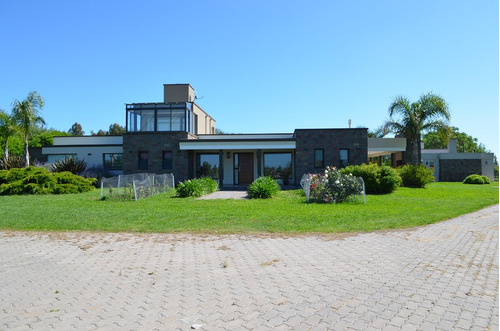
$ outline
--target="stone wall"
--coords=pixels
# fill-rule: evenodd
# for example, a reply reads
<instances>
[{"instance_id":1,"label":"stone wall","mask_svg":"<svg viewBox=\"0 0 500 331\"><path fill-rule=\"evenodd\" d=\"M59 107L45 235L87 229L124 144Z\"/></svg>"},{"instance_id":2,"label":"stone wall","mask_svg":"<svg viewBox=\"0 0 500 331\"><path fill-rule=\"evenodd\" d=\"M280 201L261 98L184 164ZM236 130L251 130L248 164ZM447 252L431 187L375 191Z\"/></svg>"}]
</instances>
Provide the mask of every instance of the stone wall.
<instances>
[{"instance_id":1,"label":"stone wall","mask_svg":"<svg viewBox=\"0 0 500 331\"><path fill-rule=\"evenodd\" d=\"M123 173L128 174L144 172L153 173L173 173L176 182L183 181L191 177L189 173L190 167L189 161L192 161L192 155L190 158L188 151L183 151L179 150L179 141L193 138L193 136L186 132L143 132L139 133L126 133L123 137ZM163 162L162 159L164 151L172 151L172 169L162 169ZM148 170L143 170L138 168L139 162L139 152L148 152Z\"/></svg>"},{"instance_id":2,"label":"stone wall","mask_svg":"<svg viewBox=\"0 0 500 331\"><path fill-rule=\"evenodd\" d=\"M366 128L359 128L355 129L296 129L294 134L296 141L295 164L295 182L298 183L304 173L316 173L325 169L323 168L314 168L314 149L324 149L324 165L339 167L340 163L340 149L349 149L349 164L354 165L362 164L367 162L368 154L368 137Z\"/></svg>"},{"instance_id":3,"label":"stone wall","mask_svg":"<svg viewBox=\"0 0 500 331\"><path fill-rule=\"evenodd\" d=\"M439 162L439 182L459 182L464 180L468 176L472 174L481 174L482 172L481 159L440 159Z\"/></svg>"}]
</instances>

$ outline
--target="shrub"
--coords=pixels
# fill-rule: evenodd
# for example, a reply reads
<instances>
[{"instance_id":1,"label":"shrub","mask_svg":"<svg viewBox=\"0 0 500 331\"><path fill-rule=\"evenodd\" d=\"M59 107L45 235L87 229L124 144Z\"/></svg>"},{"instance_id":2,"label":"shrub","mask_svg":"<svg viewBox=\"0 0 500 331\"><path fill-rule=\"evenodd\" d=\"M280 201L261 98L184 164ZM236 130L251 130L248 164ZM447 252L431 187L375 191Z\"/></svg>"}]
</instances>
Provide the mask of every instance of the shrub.
<instances>
[{"instance_id":1,"label":"shrub","mask_svg":"<svg viewBox=\"0 0 500 331\"><path fill-rule=\"evenodd\" d=\"M481 176L484 182L484 184L491 184L491 183L490 179L486 176Z\"/></svg>"},{"instance_id":2,"label":"shrub","mask_svg":"<svg viewBox=\"0 0 500 331\"><path fill-rule=\"evenodd\" d=\"M0 195L41 194L56 194L77 193L86 192L94 189L93 184L96 179L86 179L82 177L74 175L68 172L51 174L47 169L34 167L22 168L24 169L15 168L10 170L0 170Z\"/></svg>"},{"instance_id":3,"label":"shrub","mask_svg":"<svg viewBox=\"0 0 500 331\"><path fill-rule=\"evenodd\" d=\"M251 198L259 198L264 199L271 198L276 195L276 194L280 189L280 187L276 180L268 176L264 176L266 177L261 177L257 178L254 182L249 185L248 189L248 193Z\"/></svg>"},{"instance_id":4,"label":"shrub","mask_svg":"<svg viewBox=\"0 0 500 331\"><path fill-rule=\"evenodd\" d=\"M202 177L200 178L187 180L178 184L177 189L177 196L182 197L188 197L192 196L197 197L217 191L219 189L217 181L209 177Z\"/></svg>"},{"instance_id":5,"label":"shrub","mask_svg":"<svg viewBox=\"0 0 500 331\"><path fill-rule=\"evenodd\" d=\"M83 160L78 160L77 158L73 157L67 157L62 160L59 160L54 163L51 167L51 171L56 173L59 172L69 171L73 174L76 174L84 172L86 168L86 162Z\"/></svg>"},{"instance_id":6,"label":"shrub","mask_svg":"<svg viewBox=\"0 0 500 331\"><path fill-rule=\"evenodd\" d=\"M415 165L408 164L397 169L402 180L402 186L416 188L423 188L429 183L434 182L433 170L426 167L421 164Z\"/></svg>"},{"instance_id":7,"label":"shrub","mask_svg":"<svg viewBox=\"0 0 500 331\"><path fill-rule=\"evenodd\" d=\"M77 174L80 176L86 178L95 178L96 180L94 186L96 187L100 187L100 185L102 178L111 177L113 176L101 165L95 165L85 169L86 170Z\"/></svg>"},{"instance_id":8,"label":"shrub","mask_svg":"<svg viewBox=\"0 0 500 331\"><path fill-rule=\"evenodd\" d=\"M465 184L490 184L491 182L488 177L479 175L477 174L472 174L474 175L470 175L462 182Z\"/></svg>"},{"instance_id":9,"label":"shrub","mask_svg":"<svg viewBox=\"0 0 500 331\"><path fill-rule=\"evenodd\" d=\"M324 172L324 174L311 175L312 179L310 190L310 196L314 201L331 203L329 202L341 203L352 198L356 195L362 193L362 184L351 174L346 175L342 173L334 167L327 167Z\"/></svg>"},{"instance_id":10,"label":"shrub","mask_svg":"<svg viewBox=\"0 0 500 331\"><path fill-rule=\"evenodd\" d=\"M388 166L380 166L374 163L369 164L353 165L341 169L340 172L346 175L351 174L356 177L362 177L365 184L365 189L367 194L386 194L391 193L401 185L401 178L396 170Z\"/></svg>"},{"instance_id":11,"label":"shrub","mask_svg":"<svg viewBox=\"0 0 500 331\"><path fill-rule=\"evenodd\" d=\"M23 168L25 165L25 160L23 156L17 155L9 155L9 157L8 158L4 158L0 160L0 169L7 170L9 170L13 168ZM35 161L30 161L33 162Z\"/></svg>"}]
</instances>

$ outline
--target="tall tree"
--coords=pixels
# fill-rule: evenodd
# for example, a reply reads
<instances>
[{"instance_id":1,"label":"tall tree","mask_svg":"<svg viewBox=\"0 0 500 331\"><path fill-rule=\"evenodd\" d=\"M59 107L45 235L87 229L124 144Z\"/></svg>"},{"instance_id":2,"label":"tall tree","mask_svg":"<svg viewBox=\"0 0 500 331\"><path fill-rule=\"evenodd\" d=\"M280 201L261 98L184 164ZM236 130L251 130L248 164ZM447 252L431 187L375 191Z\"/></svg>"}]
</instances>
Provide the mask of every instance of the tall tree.
<instances>
[{"instance_id":1,"label":"tall tree","mask_svg":"<svg viewBox=\"0 0 500 331\"><path fill-rule=\"evenodd\" d=\"M458 127L449 127L449 135L443 135L442 132L436 131L431 131L427 133L422 136L422 140L426 149L446 149L450 138L455 138L457 141L457 152L463 152L478 153L487 152L486 148L482 143L478 143L478 139L460 131Z\"/></svg>"},{"instance_id":2,"label":"tall tree","mask_svg":"<svg viewBox=\"0 0 500 331\"><path fill-rule=\"evenodd\" d=\"M82 136L86 133L82 130L82 126L77 122L76 121L68 131L68 133L74 136Z\"/></svg>"},{"instance_id":3,"label":"tall tree","mask_svg":"<svg viewBox=\"0 0 500 331\"><path fill-rule=\"evenodd\" d=\"M431 130L437 130L446 126L446 121L450 120L450 113L446 101L439 96L431 93L428 93L421 96L418 101L411 103L406 97L398 96L394 99L389 108L389 113L390 119L385 125L388 130L404 137L407 139L407 145L406 152L403 159L403 163L419 164L421 161L421 133Z\"/></svg>"},{"instance_id":4,"label":"tall tree","mask_svg":"<svg viewBox=\"0 0 500 331\"><path fill-rule=\"evenodd\" d=\"M116 123L109 125L108 135L123 135L125 132L126 131L124 127Z\"/></svg>"},{"instance_id":5,"label":"tall tree","mask_svg":"<svg viewBox=\"0 0 500 331\"><path fill-rule=\"evenodd\" d=\"M8 143L9 138L15 134L18 130L18 128L14 119L11 115L7 114L4 110L0 109L0 136L4 141L4 159L7 160L9 156Z\"/></svg>"},{"instance_id":6,"label":"tall tree","mask_svg":"<svg viewBox=\"0 0 500 331\"><path fill-rule=\"evenodd\" d=\"M13 116L16 121L19 128L24 137L24 151L25 165L29 167L29 139L30 135L36 128L36 124L45 124L45 120L41 117L40 112L44 105L44 99L35 91L31 91L28 95L26 99L21 101L14 99L12 112Z\"/></svg>"}]
</instances>

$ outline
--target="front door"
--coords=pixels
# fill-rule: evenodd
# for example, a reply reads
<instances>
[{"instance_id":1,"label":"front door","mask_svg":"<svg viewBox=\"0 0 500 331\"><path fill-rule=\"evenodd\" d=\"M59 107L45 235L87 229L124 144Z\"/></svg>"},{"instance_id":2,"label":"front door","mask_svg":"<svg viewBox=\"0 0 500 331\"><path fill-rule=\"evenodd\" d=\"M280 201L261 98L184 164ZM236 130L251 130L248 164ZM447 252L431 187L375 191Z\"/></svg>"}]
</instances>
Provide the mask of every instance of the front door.
<instances>
[{"instance_id":1,"label":"front door","mask_svg":"<svg viewBox=\"0 0 500 331\"><path fill-rule=\"evenodd\" d=\"M235 176L235 184L240 185L248 185L253 182L254 166L253 157L253 153L234 153Z\"/></svg>"}]
</instances>

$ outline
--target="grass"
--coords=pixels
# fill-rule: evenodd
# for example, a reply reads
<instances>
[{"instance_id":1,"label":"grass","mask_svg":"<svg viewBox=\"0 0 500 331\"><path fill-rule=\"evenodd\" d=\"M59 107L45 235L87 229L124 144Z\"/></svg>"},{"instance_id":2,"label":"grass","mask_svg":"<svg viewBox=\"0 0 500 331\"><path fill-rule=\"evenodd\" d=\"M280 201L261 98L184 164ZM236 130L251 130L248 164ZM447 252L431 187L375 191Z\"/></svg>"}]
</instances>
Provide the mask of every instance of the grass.
<instances>
[{"instance_id":1,"label":"grass","mask_svg":"<svg viewBox=\"0 0 500 331\"><path fill-rule=\"evenodd\" d=\"M225 233L268 233L361 232L385 229L408 228L433 223L477 210L499 202L498 182L488 185L465 185L461 183L433 183L424 189L399 188L391 195L367 195L365 205L361 202L353 202L336 205L328 204L305 203L305 199L300 190L288 191L281 191L276 198L265 200L197 200L193 198L175 198L173 192L155 196L137 201L99 201L99 190L86 193L65 195L0 196L0 229L48 231L71 231L148 232Z\"/></svg>"}]
</instances>

